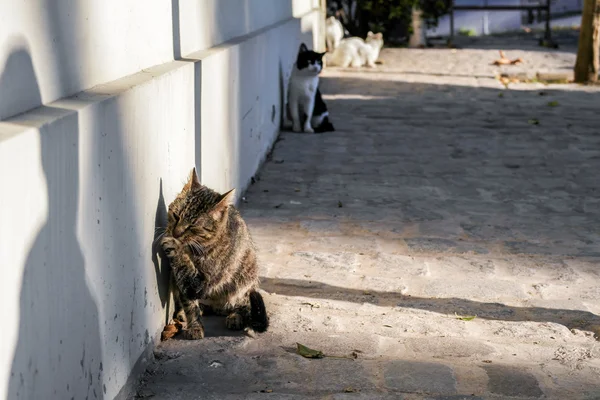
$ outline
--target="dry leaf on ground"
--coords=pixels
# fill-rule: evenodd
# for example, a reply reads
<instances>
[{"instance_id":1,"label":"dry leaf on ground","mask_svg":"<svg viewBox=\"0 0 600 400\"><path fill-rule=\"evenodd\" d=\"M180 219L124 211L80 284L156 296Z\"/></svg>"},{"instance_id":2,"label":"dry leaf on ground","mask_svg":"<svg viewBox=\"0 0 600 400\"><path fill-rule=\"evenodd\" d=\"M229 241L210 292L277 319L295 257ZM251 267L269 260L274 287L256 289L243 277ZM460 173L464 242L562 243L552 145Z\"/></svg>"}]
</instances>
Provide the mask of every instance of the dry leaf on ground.
<instances>
[{"instance_id":1,"label":"dry leaf on ground","mask_svg":"<svg viewBox=\"0 0 600 400\"><path fill-rule=\"evenodd\" d=\"M499 51L500 55L500 59L495 60L492 64L497 66L504 65L516 65L520 64L524 62L522 58L519 58L511 60L507 58L502 50Z\"/></svg>"},{"instance_id":2,"label":"dry leaf on ground","mask_svg":"<svg viewBox=\"0 0 600 400\"><path fill-rule=\"evenodd\" d=\"M323 358L324 354L319 350L315 350L303 345L299 343L297 343L297 353L302 356L306 358Z\"/></svg>"},{"instance_id":3,"label":"dry leaf on ground","mask_svg":"<svg viewBox=\"0 0 600 400\"><path fill-rule=\"evenodd\" d=\"M165 341L171 338L181 331L183 327L180 321L175 320L165 326L162 333L161 334L161 341Z\"/></svg>"}]
</instances>

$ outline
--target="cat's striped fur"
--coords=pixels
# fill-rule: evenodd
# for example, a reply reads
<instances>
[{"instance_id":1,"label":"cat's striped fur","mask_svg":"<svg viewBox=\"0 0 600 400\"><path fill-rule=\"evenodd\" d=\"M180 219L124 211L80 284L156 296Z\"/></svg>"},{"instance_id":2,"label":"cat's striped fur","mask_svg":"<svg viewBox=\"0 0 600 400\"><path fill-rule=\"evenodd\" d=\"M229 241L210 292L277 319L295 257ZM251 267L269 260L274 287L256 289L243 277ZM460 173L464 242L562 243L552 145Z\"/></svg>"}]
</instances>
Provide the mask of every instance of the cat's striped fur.
<instances>
[{"instance_id":1,"label":"cat's striped fur","mask_svg":"<svg viewBox=\"0 0 600 400\"><path fill-rule=\"evenodd\" d=\"M176 301L175 317L187 323L183 332L186 339L198 339L204 337L204 329L201 320L202 313L210 310L223 315L227 315L226 322L228 329L242 329L248 325L260 333L268 328L268 319L262 297L257 291L259 285L258 268L255 250L246 225L238 211L232 204L233 190L222 195L200 184L194 168L186 185L169 207L167 228L160 240L164 254L169 258L175 282L174 296Z\"/></svg>"}]
</instances>

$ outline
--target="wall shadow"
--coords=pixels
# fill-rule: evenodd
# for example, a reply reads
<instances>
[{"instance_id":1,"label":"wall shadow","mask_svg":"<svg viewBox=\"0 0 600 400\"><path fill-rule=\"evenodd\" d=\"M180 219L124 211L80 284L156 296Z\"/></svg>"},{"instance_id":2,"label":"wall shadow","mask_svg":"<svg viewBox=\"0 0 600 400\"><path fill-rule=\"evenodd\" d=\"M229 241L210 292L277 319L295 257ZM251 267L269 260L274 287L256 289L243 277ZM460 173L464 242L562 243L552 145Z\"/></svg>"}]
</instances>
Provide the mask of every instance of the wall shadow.
<instances>
[{"instance_id":1,"label":"wall shadow","mask_svg":"<svg viewBox=\"0 0 600 400\"><path fill-rule=\"evenodd\" d=\"M321 78L323 92L337 132L309 137L283 132L284 141L275 151L274 158L280 161L266 164L260 172L263 183L250 187L243 213L250 226L255 224L274 242L287 233L305 235L309 245L323 246L332 238L349 235L349 248L354 239L385 239L402 254L437 257L474 257L527 262L528 281L560 280L559 284L572 288L581 285L586 303L593 303L598 295L589 282L599 276L594 264L600 256L600 239L596 228L600 222L600 201L596 173L600 166L599 138L596 127L597 111L592 105L600 103L600 92L572 86L568 88L530 86L512 89L442 83L410 82L411 77L399 73L393 76L369 74ZM583 310L507 306L478 299L406 297L396 293L378 292L366 297L361 291L299 280L262 277L264 289L281 294L423 309L446 314L461 312L487 319L548 322L597 332L600 316ZM397 268L398 277L402 276L403 264L387 264L386 277ZM467 266L456 272L458 283L469 273ZM472 272L482 273L475 264Z\"/></svg>"},{"instance_id":2,"label":"wall shadow","mask_svg":"<svg viewBox=\"0 0 600 400\"><path fill-rule=\"evenodd\" d=\"M523 307L509 306L499 303L482 302L460 298L430 298L402 295L400 293L380 291L352 289L330 285L321 282L292 279L284 279L261 277L261 287L268 291L279 295L305 297L357 303L361 304L366 303L384 307L413 308L449 315L475 315L481 319L508 321L549 322L563 325L570 329L577 329L588 330L595 333L596 337L600 340L600 316L586 311L566 309L556 309L540 307Z\"/></svg>"},{"instance_id":3,"label":"wall shadow","mask_svg":"<svg viewBox=\"0 0 600 400\"><path fill-rule=\"evenodd\" d=\"M181 58L181 40L180 17L179 0L171 0L172 15L173 45L173 59L177 60Z\"/></svg>"},{"instance_id":4,"label":"wall shadow","mask_svg":"<svg viewBox=\"0 0 600 400\"><path fill-rule=\"evenodd\" d=\"M168 223L167 208L163 194L163 182L161 178L160 182L159 195L155 217L155 228L152 247L152 260L154 265L160 301L163 308L167 307L170 295L171 268L168 262L168 258L164 257L158 258L159 252L159 245L158 240L166 228ZM171 310L167 309L165 319L165 325L169 321Z\"/></svg>"},{"instance_id":5,"label":"wall shadow","mask_svg":"<svg viewBox=\"0 0 600 400\"><path fill-rule=\"evenodd\" d=\"M102 347L97 305L88 288L85 262L76 232L77 226L79 191L79 129L77 115L72 113L62 117L60 134L45 127L39 129L42 168L46 179L48 202L47 220L38 233L30 250L24 267L19 305L20 309L18 338L11 369L8 392L8 399L59 398L80 397L85 393L88 398L102 399L104 395L103 380ZM0 93L25 71L29 82L25 87L34 92L27 94L40 98L39 88L30 57L26 50L20 49L11 55L0 77ZM14 54L20 63L10 61Z\"/></svg>"},{"instance_id":6,"label":"wall shadow","mask_svg":"<svg viewBox=\"0 0 600 400\"><path fill-rule=\"evenodd\" d=\"M274 155L281 163L268 163L261 171L261 178L280 182L280 189L267 192L254 185L247 194L252 207L243 208L246 216L266 221L332 218L369 229L375 225L387 230L379 233L399 237L406 224L426 224L428 232L421 236L456 242L441 250L449 253L455 245L464 251L487 252L489 243L501 245L508 254L559 255L577 257L600 257L600 243L595 228L600 222L599 195L594 172L600 167L595 121L597 117L590 105L600 102L600 92L542 87L532 90L515 90L402 81L404 75L398 74L394 80L374 79L365 77L323 77L321 82L332 118L336 124L336 133L316 136L307 146L303 137L286 132L281 135L286 139ZM435 230L435 224L442 221L454 221L452 232ZM310 190L295 192L300 182ZM362 129L370 134L356 135ZM344 208L336 207L339 200ZM306 174L308 163L311 173ZM290 206L292 200L299 204Z\"/></svg>"},{"instance_id":7,"label":"wall shadow","mask_svg":"<svg viewBox=\"0 0 600 400\"><path fill-rule=\"evenodd\" d=\"M42 104L41 95L37 80L31 77L35 78L35 73L32 62L29 47L25 38L19 35L10 37L8 41L4 44L10 51L5 63L2 75L0 102L0 120L17 114L30 105L39 106Z\"/></svg>"}]
</instances>

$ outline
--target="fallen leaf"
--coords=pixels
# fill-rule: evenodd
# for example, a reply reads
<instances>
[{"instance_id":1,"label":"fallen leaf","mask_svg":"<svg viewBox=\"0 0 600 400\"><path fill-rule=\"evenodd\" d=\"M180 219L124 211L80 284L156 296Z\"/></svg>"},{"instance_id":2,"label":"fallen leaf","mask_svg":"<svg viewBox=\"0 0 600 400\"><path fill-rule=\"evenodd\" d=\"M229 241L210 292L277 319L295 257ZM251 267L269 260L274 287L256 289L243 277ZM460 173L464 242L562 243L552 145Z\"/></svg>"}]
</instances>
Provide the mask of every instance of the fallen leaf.
<instances>
[{"instance_id":1,"label":"fallen leaf","mask_svg":"<svg viewBox=\"0 0 600 400\"><path fill-rule=\"evenodd\" d=\"M528 123L534 125L539 125L540 123L540 121L539 120L534 118L535 119L530 119L529 118Z\"/></svg>"},{"instance_id":2,"label":"fallen leaf","mask_svg":"<svg viewBox=\"0 0 600 400\"><path fill-rule=\"evenodd\" d=\"M274 206L274 208L278 208L277 209L283 206L283 203L281 203L279 204Z\"/></svg>"},{"instance_id":3,"label":"fallen leaf","mask_svg":"<svg viewBox=\"0 0 600 400\"><path fill-rule=\"evenodd\" d=\"M559 105L559 102L557 101L551 101L546 104L550 107L555 107Z\"/></svg>"},{"instance_id":4,"label":"fallen leaf","mask_svg":"<svg viewBox=\"0 0 600 400\"><path fill-rule=\"evenodd\" d=\"M296 191L294 192L299 192L302 190L298 188L293 189Z\"/></svg>"},{"instance_id":5,"label":"fallen leaf","mask_svg":"<svg viewBox=\"0 0 600 400\"><path fill-rule=\"evenodd\" d=\"M482 360L483 363L492 363L492 361L490 360Z\"/></svg>"},{"instance_id":6,"label":"fallen leaf","mask_svg":"<svg viewBox=\"0 0 600 400\"><path fill-rule=\"evenodd\" d=\"M455 314L457 319L464 321L471 321L475 319L476 317L476 315L472 316L459 316Z\"/></svg>"},{"instance_id":7,"label":"fallen leaf","mask_svg":"<svg viewBox=\"0 0 600 400\"><path fill-rule=\"evenodd\" d=\"M338 207L341 208L343 207L343 205L341 201L338 201Z\"/></svg>"},{"instance_id":8,"label":"fallen leaf","mask_svg":"<svg viewBox=\"0 0 600 400\"><path fill-rule=\"evenodd\" d=\"M312 308L320 308L320 304L319 303L315 303L305 302L300 304L304 305L308 305Z\"/></svg>"},{"instance_id":9,"label":"fallen leaf","mask_svg":"<svg viewBox=\"0 0 600 400\"><path fill-rule=\"evenodd\" d=\"M351 393L356 392L356 390L350 386L349 386L344 389L345 394L346 393Z\"/></svg>"},{"instance_id":10,"label":"fallen leaf","mask_svg":"<svg viewBox=\"0 0 600 400\"><path fill-rule=\"evenodd\" d=\"M306 358L323 358L324 356L325 355L321 352L323 351L311 349L299 343L297 343L297 353L302 356Z\"/></svg>"},{"instance_id":11,"label":"fallen leaf","mask_svg":"<svg viewBox=\"0 0 600 400\"><path fill-rule=\"evenodd\" d=\"M507 58L502 50L499 51L500 55L500 59L494 61L492 64L497 66L504 65L516 65L520 64L524 62L522 58L519 58L511 60Z\"/></svg>"},{"instance_id":12,"label":"fallen leaf","mask_svg":"<svg viewBox=\"0 0 600 400\"><path fill-rule=\"evenodd\" d=\"M503 92L499 92L498 95L499 98L503 98L504 97L504 93Z\"/></svg>"},{"instance_id":13,"label":"fallen leaf","mask_svg":"<svg viewBox=\"0 0 600 400\"><path fill-rule=\"evenodd\" d=\"M383 326L385 327L392 328L392 326L390 325L384 324Z\"/></svg>"},{"instance_id":14,"label":"fallen leaf","mask_svg":"<svg viewBox=\"0 0 600 400\"><path fill-rule=\"evenodd\" d=\"M171 338L181 331L183 327L180 321L176 320L173 320L173 321L165 326L161 334L161 341L165 341Z\"/></svg>"},{"instance_id":15,"label":"fallen leaf","mask_svg":"<svg viewBox=\"0 0 600 400\"><path fill-rule=\"evenodd\" d=\"M264 389L259 391L262 393L271 393L274 391L271 389Z\"/></svg>"}]
</instances>

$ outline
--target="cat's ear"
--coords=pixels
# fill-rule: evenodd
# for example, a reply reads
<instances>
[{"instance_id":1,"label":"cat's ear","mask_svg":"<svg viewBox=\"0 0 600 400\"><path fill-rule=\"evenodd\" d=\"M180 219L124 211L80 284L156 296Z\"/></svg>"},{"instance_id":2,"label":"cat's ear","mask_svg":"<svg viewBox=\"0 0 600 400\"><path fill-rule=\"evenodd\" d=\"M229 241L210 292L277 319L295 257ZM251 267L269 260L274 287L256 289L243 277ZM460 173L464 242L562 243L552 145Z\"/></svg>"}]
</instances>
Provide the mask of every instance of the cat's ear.
<instances>
[{"instance_id":1,"label":"cat's ear","mask_svg":"<svg viewBox=\"0 0 600 400\"><path fill-rule=\"evenodd\" d=\"M368 38L369 36L369 38L374 36L373 32L371 31L369 31L367 35Z\"/></svg>"},{"instance_id":2,"label":"cat's ear","mask_svg":"<svg viewBox=\"0 0 600 400\"><path fill-rule=\"evenodd\" d=\"M301 43L300 47L299 48L299 53L306 52L308 51L308 49L306 45L304 44L306 43Z\"/></svg>"},{"instance_id":3,"label":"cat's ear","mask_svg":"<svg viewBox=\"0 0 600 400\"><path fill-rule=\"evenodd\" d=\"M321 59L326 55L326 52L322 53L318 53L316 54L320 57L318 58Z\"/></svg>"},{"instance_id":4,"label":"cat's ear","mask_svg":"<svg viewBox=\"0 0 600 400\"><path fill-rule=\"evenodd\" d=\"M196 170L195 166L191 172L188 181L185 186L186 187L183 188L188 190L192 188L197 188L201 186Z\"/></svg>"},{"instance_id":5,"label":"cat's ear","mask_svg":"<svg viewBox=\"0 0 600 400\"><path fill-rule=\"evenodd\" d=\"M228 206L233 203L234 196L235 192L235 188L230 190L222 195L219 201L212 209L209 213L212 218L217 221L221 220Z\"/></svg>"},{"instance_id":6,"label":"cat's ear","mask_svg":"<svg viewBox=\"0 0 600 400\"><path fill-rule=\"evenodd\" d=\"M383 37L381 32L378 33L373 36L378 39L382 39Z\"/></svg>"}]
</instances>

